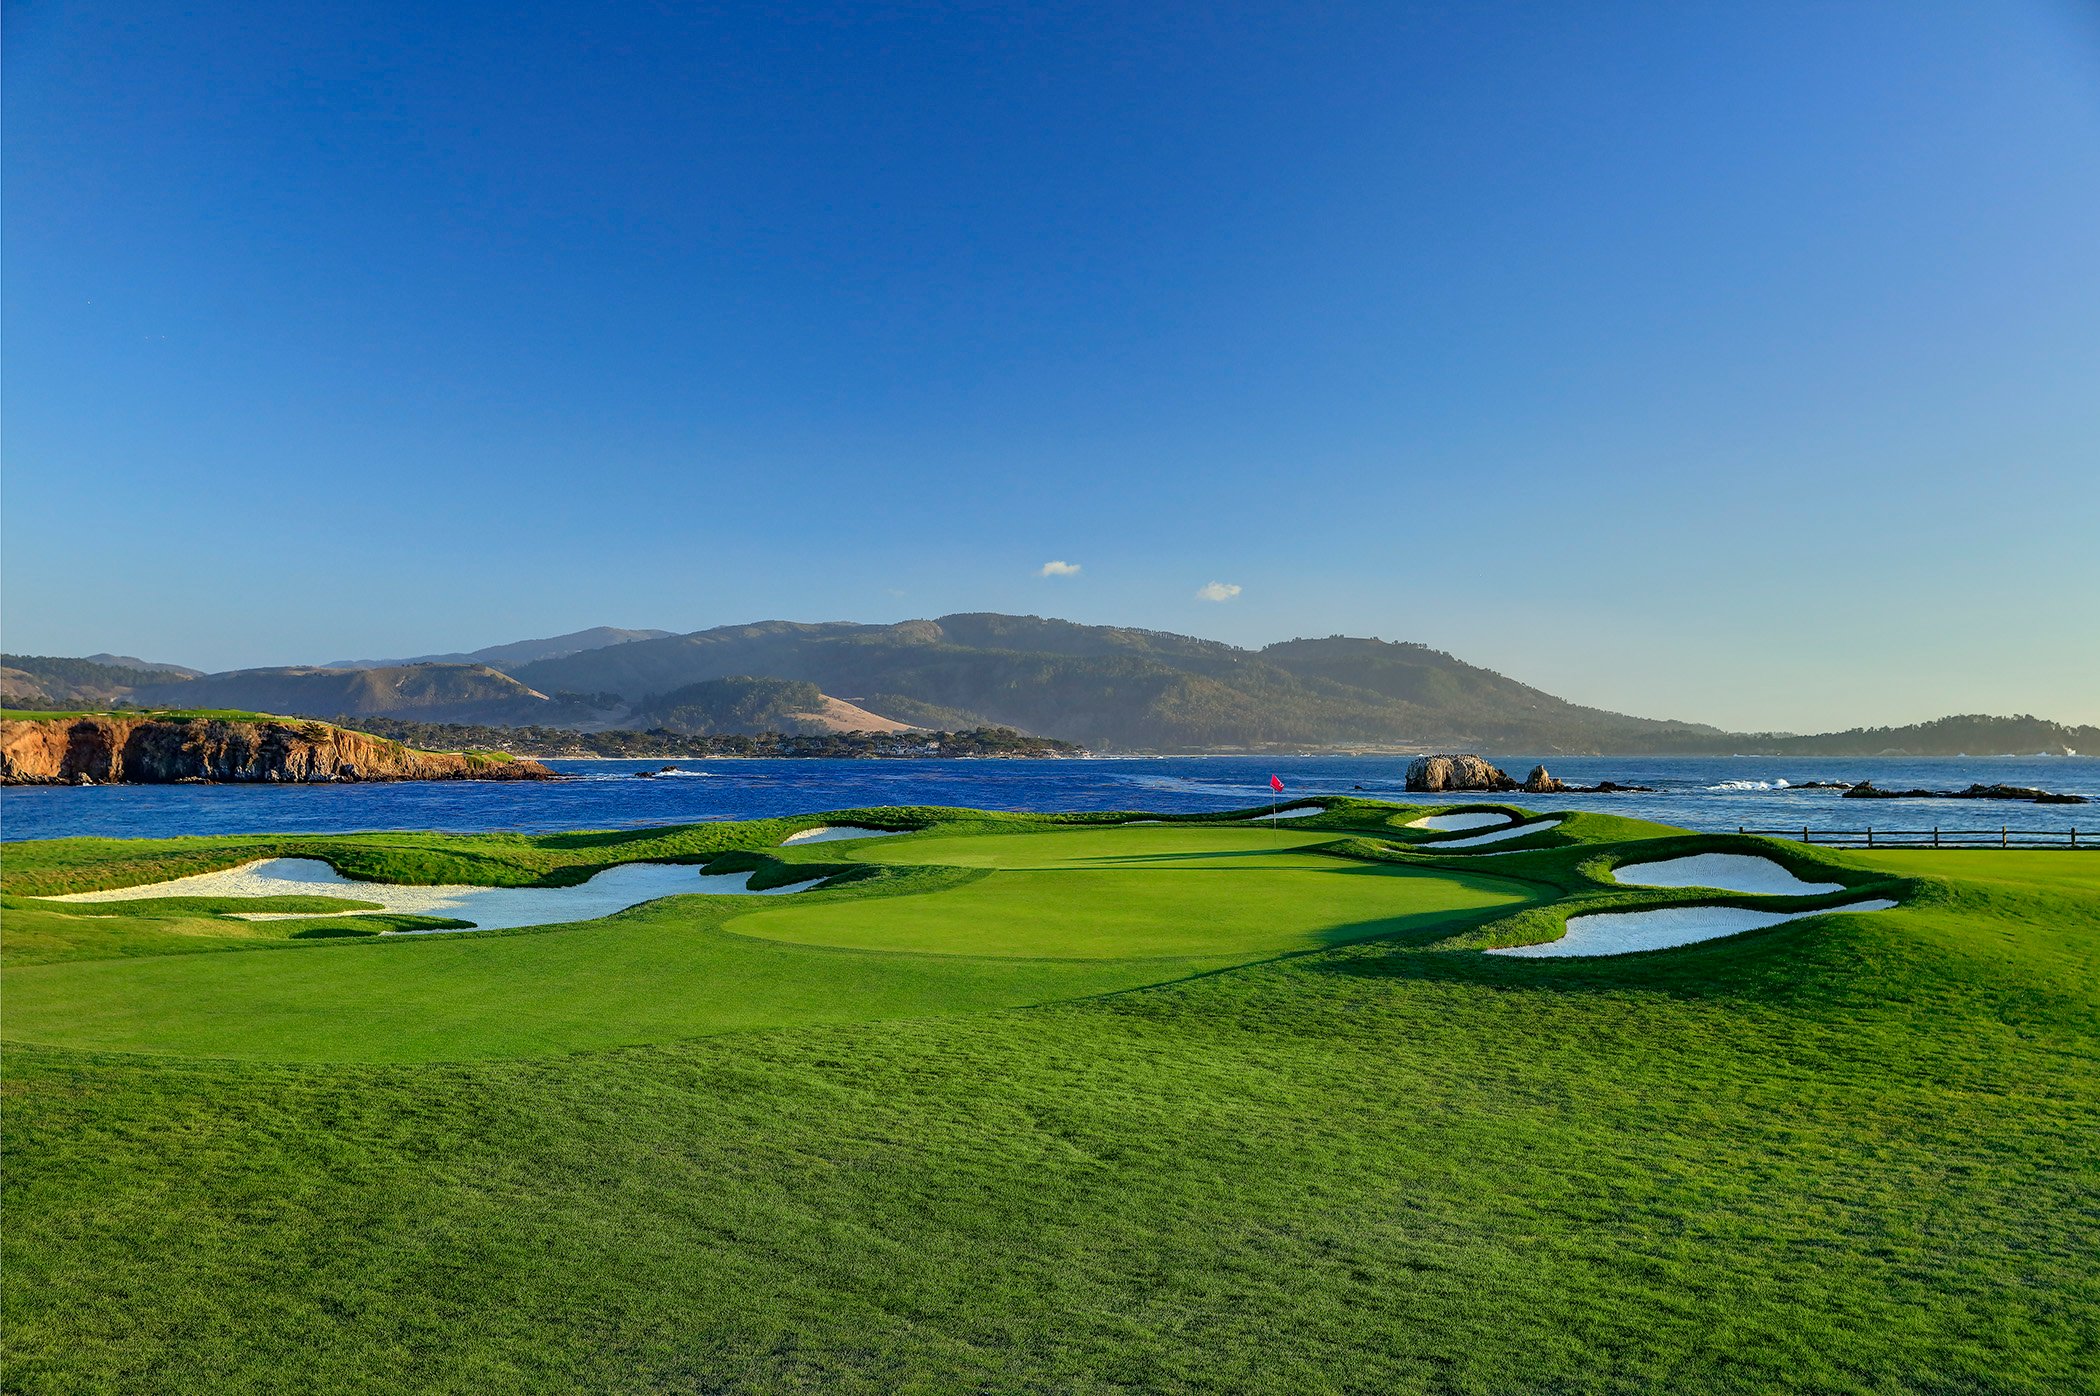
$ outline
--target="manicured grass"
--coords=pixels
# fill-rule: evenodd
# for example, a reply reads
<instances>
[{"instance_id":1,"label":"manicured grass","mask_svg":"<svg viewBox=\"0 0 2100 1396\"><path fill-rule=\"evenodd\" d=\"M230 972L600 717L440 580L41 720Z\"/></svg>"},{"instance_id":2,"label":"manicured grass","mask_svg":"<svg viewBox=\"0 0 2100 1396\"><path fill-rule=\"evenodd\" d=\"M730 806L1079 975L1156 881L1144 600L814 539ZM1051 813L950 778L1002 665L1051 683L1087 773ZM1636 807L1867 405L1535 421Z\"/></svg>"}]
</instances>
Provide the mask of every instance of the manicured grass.
<instances>
[{"instance_id":1,"label":"manicured grass","mask_svg":"<svg viewBox=\"0 0 2100 1396\"><path fill-rule=\"evenodd\" d=\"M1536 888L1491 877L1355 863L1310 851L1334 836L1215 828L1144 827L1002 835L922 835L863 846L855 857L893 863L925 861L995 869L989 875L933 897L866 901L846 911L818 903L775 904L734 924L737 934L808 944L943 954L1107 959L1174 956L1252 959L1446 923L1454 913L1514 907L1538 896Z\"/></svg>"},{"instance_id":2,"label":"manicured grass","mask_svg":"<svg viewBox=\"0 0 2100 1396\"><path fill-rule=\"evenodd\" d=\"M0 709L0 718L15 720L77 719L91 717L119 717L140 720L211 720L253 722L275 722L321 726L331 725L309 717L286 716L231 709L153 709L126 708L116 709L28 710Z\"/></svg>"},{"instance_id":3,"label":"manicured grass","mask_svg":"<svg viewBox=\"0 0 2100 1396\"><path fill-rule=\"evenodd\" d=\"M1577 816L1550 850L1471 858L1396 851L1389 810L1355 805L1322 817L1328 852L1280 831L1068 828L1019 818L909 813L952 830L782 855L885 869L806 904L680 898L565 930L28 963L7 970L5 1298L8 1391L1419 1392L2056 1392L2100 1389L2100 859L2071 853L1830 853ZM1400 914L1399 933L1197 973L1133 977L1167 962L955 954L980 913L943 912L939 954L818 948L753 935L776 917L870 924L1023 885L995 914L1083 947L1096 920L1062 904L1105 878L1183 889L1156 906L1195 943L1220 907L1173 913L1209 883L1276 900L1265 917L1360 916L1359 895L1526 898ZM1608 960L1509 961L1461 947L1554 932L1567 908L1683 900L1609 884L1612 863L1703 851L1763 851L1816 878L1896 891L1898 911L1806 920L1722 942ZM780 826L716 826L576 840L336 839L337 854L530 881L650 847L690 857L771 846ZM8 846L6 882L83 881L230 851ZM110 935L124 918L82 918L45 936ZM94 1050L22 1041L63 1030ZM166 1054L235 1048L249 1061Z\"/></svg>"},{"instance_id":4,"label":"manicured grass","mask_svg":"<svg viewBox=\"0 0 2100 1396\"><path fill-rule=\"evenodd\" d=\"M1456 915L1518 905L1541 894L1525 883L1356 862L1312 851L1337 836L1228 828L1168 827L908 836L859 846L892 862L937 865L913 874L896 868L835 890L795 894L794 901L701 896L673 898L576 928L293 947L317 922L220 922L232 940L299 951L266 955L172 955L168 949L226 948L197 927L193 905L244 906L234 900L158 899L130 905L157 959L107 958L115 903L16 902L34 960L6 970L11 1038L70 1047L307 1060L409 1060L503 1055L663 1041L734 1029L978 1010L1124 989L1317 946L1422 927L1453 931ZM937 869L971 857L988 872ZM62 953L73 921L72 942L96 956Z\"/></svg>"}]
</instances>

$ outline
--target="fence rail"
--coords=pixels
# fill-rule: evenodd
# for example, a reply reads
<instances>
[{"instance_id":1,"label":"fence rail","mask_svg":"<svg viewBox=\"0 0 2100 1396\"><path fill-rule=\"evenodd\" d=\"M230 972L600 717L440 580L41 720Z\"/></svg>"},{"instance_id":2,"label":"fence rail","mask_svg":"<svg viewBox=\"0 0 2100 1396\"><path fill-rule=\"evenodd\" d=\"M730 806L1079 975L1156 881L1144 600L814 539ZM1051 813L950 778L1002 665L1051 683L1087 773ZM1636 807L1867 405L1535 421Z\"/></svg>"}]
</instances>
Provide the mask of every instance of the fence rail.
<instances>
[{"instance_id":1,"label":"fence rail","mask_svg":"<svg viewBox=\"0 0 2100 1396\"><path fill-rule=\"evenodd\" d=\"M1753 829L1739 825L1739 833L1784 838L1843 847L1934 847L1975 848L2100 847L2100 831L2086 830L2082 845L2079 829L2023 829L2005 826L1989 829L1888 829L1869 826L1861 829L1819 829L1803 826L1780 829Z\"/></svg>"}]
</instances>

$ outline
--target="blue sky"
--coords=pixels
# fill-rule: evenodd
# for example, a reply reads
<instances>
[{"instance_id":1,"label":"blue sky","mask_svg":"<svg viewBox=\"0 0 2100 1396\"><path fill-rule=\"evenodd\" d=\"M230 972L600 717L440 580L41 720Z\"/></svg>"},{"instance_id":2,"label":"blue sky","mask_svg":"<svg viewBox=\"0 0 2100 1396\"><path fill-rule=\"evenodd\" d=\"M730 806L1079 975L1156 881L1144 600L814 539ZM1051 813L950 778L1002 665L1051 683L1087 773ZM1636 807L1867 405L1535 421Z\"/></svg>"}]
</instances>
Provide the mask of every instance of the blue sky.
<instances>
[{"instance_id":1,"label":"blue sky","mask_svg":"<svg viewBox=\"0 0 2100 1396\"><path fill-rule=\"evenodd\" d=\"M212 667L456 649L603 623L683 629L762 618L887 620L982 608L1174 629L1251 644L1334 631L1424 641L1587 703L1740 726L1812 729L1983 710L2100 719L2100 21L2078 3L1906 4L604 7L13 5L6 12L3 641L26 653L126 652Z\"/></svg>"}]
</instances>

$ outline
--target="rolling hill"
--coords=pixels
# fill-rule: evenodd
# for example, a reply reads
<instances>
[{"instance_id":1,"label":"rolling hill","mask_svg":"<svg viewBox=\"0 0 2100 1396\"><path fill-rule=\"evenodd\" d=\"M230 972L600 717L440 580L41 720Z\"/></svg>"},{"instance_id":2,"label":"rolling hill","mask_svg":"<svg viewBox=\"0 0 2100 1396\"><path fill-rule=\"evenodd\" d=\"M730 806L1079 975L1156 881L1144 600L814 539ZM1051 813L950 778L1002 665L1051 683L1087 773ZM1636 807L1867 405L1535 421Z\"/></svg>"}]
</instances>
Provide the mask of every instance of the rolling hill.
<instances>
[{"instance_id":1,"label":"rolling hill","mask_svg":"<svg viewBox=\"0 0 2100 1396\"><path fill-rule=\"evenodd\" d=\"M449 661L250 669L210 675L108 655L79 659L0 655L0 702L19 708L148 705L233 708L322 717L388 716L424 722L560 728L748 732L757 724L788 733L1006 727L1107 752L1472 749L1507 754L1995 755L2100 750L2100 729L2024 717L1955 716L1927 723L1813 735L1731 732L1703 724L1643 718L1578 704L1424 645L1345 636L1291 639L1256 650L1168 632L991 613L962 613L890 624L765 621L677 634L606 627L488 647Z\"/></svg>"},{"instance_id":2,"label":"rolling hill","mask_svg":"<svg viewBox=\"0 0 2100 1396\"><path fill-rule=\"evenodd\" d=\"M434 721L529 723L572 719L575 705L550 697L484 665L421 664L367 669L292 667L240 670L177 681L136 685L128 697L139 705L193 708L229 708L271 713L324 717L377 715L408 716Z\"/></svg>"},{"instance_id":3,"label":"rolling hill","mask_svg":"<svg viewBox=\"0 0 2100 1396\"><path fill-rule=\"evenodd\" d=\"M80 658L0 654L0 701L13 708L60 708L105 707L121 701L142 684L178 685L197 672L175 666L142 668L141 663L109 654Z\"/></svg>"},{"instance_id":4,"label":"rolling hill","mask_svg":"<svg viewBox=\"0 0 2100 1396\"><path fill-rule=\"evenodd\" d=\"M912 724L890 719L822 693L813 683L735 676L696 683L644 702L623 724L641 731L661 730L684 734L755 734L771 732L806 734L856 731L889 733L911 730Z\"/></svg>"},{"instance_id":5,"label":"rolling hill","mask_svg":"<svg viewBox=\"0 0 2100 1396\"><path fill-rule=\"evenodd\" d=\"M520 666L519 679L547 691L666 692L687 684L743 674L805 681L884 715L922 722L924 710L1080 741L1096 749L1183 750L1323 746L1402 747L1430 744L1520 745L1541 751L1662 749L1723 740L1719 729L1637 718L1574 705L1426 647L1365 640L1295 641L1257 651L1170 633L977 612L887 625L763 622L615 646Z\"/></svg>"}]
</instances>

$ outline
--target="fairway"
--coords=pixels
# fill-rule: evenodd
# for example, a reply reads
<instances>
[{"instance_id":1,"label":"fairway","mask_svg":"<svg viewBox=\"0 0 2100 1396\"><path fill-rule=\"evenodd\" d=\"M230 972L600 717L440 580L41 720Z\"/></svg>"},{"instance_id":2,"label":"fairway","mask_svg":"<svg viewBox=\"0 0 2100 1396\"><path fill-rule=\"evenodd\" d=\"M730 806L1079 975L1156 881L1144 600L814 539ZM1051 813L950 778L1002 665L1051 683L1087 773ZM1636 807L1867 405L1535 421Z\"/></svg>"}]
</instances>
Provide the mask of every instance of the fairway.
<instances>
[{"instance_id":1,"label":"fairway","mask_svg":"<svg viewBox=\"0 0 2100 1396\"><path fill-rule=\"evenodd\" d=\"M1522 904L1539 890L1486 876L1380 867L1312 851L1336 835L1201 827L926 834L801 855L990 870L798 894L793 914L758 912L742 899L678 895L592 922L515 934L457 934L280 944L256 953L124 955L8 967L8 1037L73 1047L297 1060L425 1060L518 1055L653 1042L751 1028L975 1011L1090 995L1175 979L1275 955L1444 924L1450 917ZM76 934L107 945L117 903L31 903L22 919L41 932L72 919ZM225 934L253 934L245 921Z\"/></svg>"}]
</instances>

